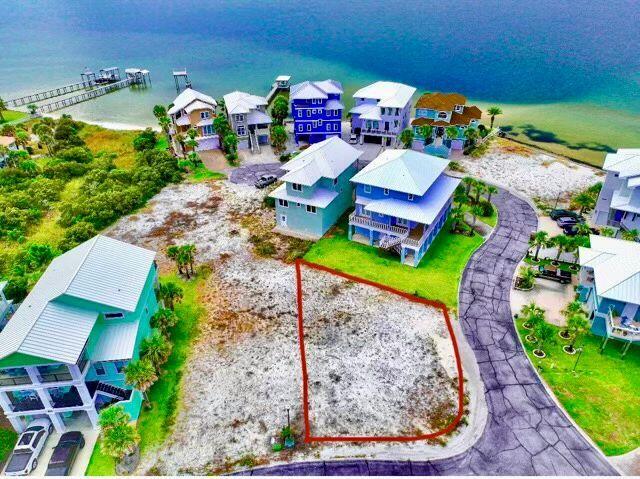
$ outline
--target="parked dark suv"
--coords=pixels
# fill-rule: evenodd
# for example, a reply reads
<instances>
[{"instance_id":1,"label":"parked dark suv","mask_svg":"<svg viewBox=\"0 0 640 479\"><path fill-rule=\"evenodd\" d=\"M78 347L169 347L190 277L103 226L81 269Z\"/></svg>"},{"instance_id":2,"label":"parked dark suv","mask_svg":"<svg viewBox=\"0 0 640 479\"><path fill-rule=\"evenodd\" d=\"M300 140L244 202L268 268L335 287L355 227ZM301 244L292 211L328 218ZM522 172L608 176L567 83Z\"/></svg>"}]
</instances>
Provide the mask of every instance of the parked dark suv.
<instances>
[{"instance_id":1,"label":"parked dark suv","mask_svg":"<svg viewBox=\"0 0 640 479\"><path fill-rule=\"evenodd\" d=\"M84 438L81 432L77 431L71 431L63 434L60 438L58 443L55 447L47 468L45 476L65 476L69 475L78 454L79 450L83 448L85 444Z\"/></svg>"},{"instance_id":2,"label":"parked dark suv","mask_svg":"<svg viewBox=\"0 0 640 479\"><path fill-rule=\"evenodd\" d=\"M567 217L576 219L580 222L584 222L585 218L577 212L571 210L561 209L553 209L549 215L553 220L557 220L562 217Z\"/></svg>"}]
</instances>

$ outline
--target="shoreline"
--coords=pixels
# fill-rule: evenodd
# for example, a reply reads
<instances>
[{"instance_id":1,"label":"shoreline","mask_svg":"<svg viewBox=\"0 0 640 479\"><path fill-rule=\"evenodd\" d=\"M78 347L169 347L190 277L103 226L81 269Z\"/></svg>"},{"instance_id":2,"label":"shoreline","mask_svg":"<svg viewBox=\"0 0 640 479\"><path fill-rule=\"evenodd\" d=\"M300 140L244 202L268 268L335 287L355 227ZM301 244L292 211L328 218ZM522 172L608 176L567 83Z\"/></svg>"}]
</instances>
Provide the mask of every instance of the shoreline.
<instances>
[{"instance_id":1,"label":"shoreline","mask_svg":"<svg viewBox=\"0 0 640 479\"><path fill-rule=\"evenodd\" d=\"M150 128L158 133L162 130L156 125L150 125L144 126L144 125L110 121L90 120L85 119L80 116L74 116L72 115L75 120L88 124L98 126L107 129L118 131L141 131ZM49 116L55 119L59 119L64 113L57 111L43 116Z\"/></svg>"}]
</instances>

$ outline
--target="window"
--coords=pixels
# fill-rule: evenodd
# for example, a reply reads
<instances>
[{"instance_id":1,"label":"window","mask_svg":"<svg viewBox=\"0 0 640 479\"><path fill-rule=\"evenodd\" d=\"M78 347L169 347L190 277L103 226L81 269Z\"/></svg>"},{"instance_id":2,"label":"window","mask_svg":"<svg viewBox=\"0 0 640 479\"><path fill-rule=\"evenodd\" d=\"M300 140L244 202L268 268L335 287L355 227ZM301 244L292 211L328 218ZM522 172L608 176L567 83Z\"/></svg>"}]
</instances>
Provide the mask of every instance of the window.
<instances>
[{"instance_id":1,"label":"window","mask_svg":"<svg viewBox=\"0 0 640 479\"><path fill-rule=\"evenodd\" d=\"M292 183L292 187L293 191L297 191L301 192L303 189L302 185L297 183Z\"/></svg>"},{"instance_id":2,"label":"window","mask_svg":"<svg viewBox=\"0 0 640 479\"><path fill-rule=\"evenodd\" d=\"M394 120L394 128L398 128L399 124L399 121L398 120Z\"/></svg>"},{"instance_id":3,"label":"window","mask_svg":"<svg viewBox=\"0 0 640 479\"><path fill-rule=\"evenodd\" d=\"M338 178L334 178L333 180L333 184L334 186L338 184Z\"/></svg>"},{"instance_id":4,"label":"window","mask_svg":"<svg viewBox=\"0 0 640 479\"><path fill-rule=\"evenodd\" d=\"M337 123L335 124L334 125L334 131L338 131L339 127L339 124Z\"/></svg>"},{"instance_id":5,"label":"window","mask_svg":"<svg viewBox=\"0 0 640 479\"><path fill-rule=\"evenodd\" d=\"M413 201L414 199L414 195L412 194L408 194L408 199L409 201Z\"/></svg>"},{"instance_id":6,"label":"window","mask_svg":"<svg viewBox=\"0 0 640 479\"><path fill-rule=\"evenodd\" d=\"M94 366L94 370L97 376L104 376L106 373L104 367L104 365L100 362L96 362L98 363L94 363L93 368Z\"/></svg>"},{"instance_id":7,"label":"window","mask_svg":"<svg viewBox=\"0 0 640 479\"><path fill-rule=\"evenodd\" d=\"M297 203L297 207L300 207L301 205L301 203Z\"/></svg>"},{"instance_id":8,"label":"window","mask_svg":"<svg viewBox=\"0 0 640 479\"><path fill-rule=\"evenodd\" d=\"M449 114L445 111L442 111L438 112L438 118L442 119L446 119L448 115Z\"/></svg>"},{"instance_id":9,"label":"window","mask_svg":"<svg viewBox=\"0 0 640 479\"><path fill-rule=\"evenodd\" d=\"M307 131L311 131L311 124L307 124Z\"/></svg>"},{"instance_id":10,"label":"window","mask_svg":"<svg viewBox=\"0 0 640 479\"><path fill-rule=\"evenodd\" d=\"M398 116L400 114L400 110L401 109L397 108L395 110L395 115Z\"/></svg>"},{"instance_id":11,"label":"window","mask_svg":"<svg viewBox=\"0 0 640 479\"><path fill-rule=\"evenodd\" d=\"M318 125L321 126L322 126L323 122L322 119L319 119L318 121Z\"/></svg>"},{"instance_id":12,"label":"window","mask_svg":"<svg viewBox=\"0 0 640 479\"><path fill-rule=\"evenodd\" d=\"M237 132L238 136L244 136L246 135L246 131L244 126L240 125L242 126L238 126Z\"/></svg>"},{"instance_id":13,"label":"window","mask_svg":"<svg viewBox=\"0 0 640 479\"><path fill-rule=\"evenodd\" d=\"M105 320L120 319L124 318L124 314L120 312L114 312L112 313L106 313L104 314L104 318Z\"/></svg>"},{"instance_id":14,"label":"window","mask_svg":"<svg viewBox=\"0 0 640 479\"><path fill-rule=\"evenodd\" d=\"M298 126L298 131L302 132L303 130L303 126L304 125L300 124Z\"/></svg>"},{"instance_id":15,"label":"window","mask_svg":"<svg viewBox=\"0 0 640 479\"><path fill-rule=\"evenodd\" d=\"M314 114L315 116L316 112L316 109L312 109L311 111L313 115Z\"/></svg>"},{"instance_id":16,"label":"window","mask_svg":"<svg viewBox=\"0 0 640 479\"><path fill-rule=\"evenodd\" d=\"M128 362L129 361L121 360L117 360L119 361L114 361L114 365L118 374L122 374Z\"/></svg>"},{"instance_id":17,"label":"window","mask_svg":"<svg viewBox=\"0 0 640 479\"><path fill-rule=\"evenodd\" d=\"M371 212L365 209L364 205L361 209L361 213L365 216L367 217L371 217Z\"/></svg>"},{"instance_id":18,"label":"window","mask_svg":"<svg viewBox=\"0 0 640 479\"><path fill-rule=\"evenodd\" d=\"M381 109L381 115L385 115L385 109L383 106Z\"/></svg>"},{"instance_id":19,"label":"window","mask_svg":"<svg viewBox=\"0 0 640 479\"><path fill-rule=\"evenodd\" d=\"M306 205L306 210L308 213L315 214L317 213L316 207L311 205Z\"/></svg>"},{"instance_id":20,"label":"window","mask_svg":"<svg viewBox=\"0 0 640 479\"><path fill-rule=\"evenodd\" d=\"M307 111L307 117L310 117L311 115L311 110L309 109L305 110Z\"/></svg>"},{"instance_id":21,"label":"window","mask_svg":"<svg viewBox=\"0 0 640 479\"><path fill-rule=\"evenodd\" d=\"M388 188L384 188L383 192L385 196L386 195L389 195L389 190Z\"/></svg>"},{"instance_id":22,"label":"window","mask_svg":"<svg viewBox=\"0 0 640 479\"><path fill-rule=\"evenodd\" d=\"M328 123L326 125L326 130L329 131L331 130L331 125L332 124Z\"/></svg>"},{"instance_id":23,"label":"window","mask_svg":"<svg viewBox=\"0 0 640 479\"><path fill-rule=\"evenodd\" d=\"M369 185L364 185L363 188L364 192L367 193L371 193L371 186Z\"/></svg>"},{"instance_id":24,"label":"window","mask_svg":"<svg viewBox=\"0 0 640 479\"><path fill-rule=\"evenodd\" d=\"M408 221L406 219L402 218L396 218L396 223L399 225L403 226L407 226L408 225Z\"/></svg>"},{"instance_id":25,"label":"window","mask_svg":"<svg viewBox=\"0 0 640 479\"><path fill-rule=\"evenodd\" d=\"M298 117L302 117L302 112L303 114L302 110L298 110L297 113L298 113Z\"/></svg>"},{"instance_id":26,"label":"window","mask_svg":"<svg viewBox=\"0 0 640 479\"><path fill-rule=\"evenodd\" d=\"M203 119L207 119L211 116L210 115L208 111L204 111L200 112L200 118Z\"/></svg>"},{"instance_id":27,"label":"window","mask_svg":"<svg viewBox=\"0 0 640 479\"><path fill-rule=\"evenodd\" d=\"M204 136L208 136L213 135L213 129L212 125L206 125L202 127L202 135Z\"/></svg>"},{"instance_id":28,"label":"window","mask_svg":"<svg viewBox=\"0 0 640 479\"><path fill-rule=\"evenodd\" d=\"M278 199L278 202L281 207L283 207L288 208L289 206L288 201L284 199Z\"/></svg>"}]
</instances>

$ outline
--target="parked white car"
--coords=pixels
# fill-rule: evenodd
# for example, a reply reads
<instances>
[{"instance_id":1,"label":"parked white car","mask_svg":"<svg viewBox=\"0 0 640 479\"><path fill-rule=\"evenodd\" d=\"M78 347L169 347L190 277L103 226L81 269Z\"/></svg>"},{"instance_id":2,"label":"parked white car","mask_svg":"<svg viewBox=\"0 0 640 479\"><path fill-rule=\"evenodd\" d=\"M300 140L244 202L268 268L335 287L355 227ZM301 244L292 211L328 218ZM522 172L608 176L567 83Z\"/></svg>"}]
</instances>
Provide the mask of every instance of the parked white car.
<instances>
[{"instance_id":1,"label":"parked white car","mask_svg":"<svg viewBox=\"0 0 640 479\"><path fill-rule=\"evenodd\" d=\"M37 466L39 457L49 436L53 429L51 421L47 418L33 420L25 430L19 437L16 445L8 461L4 471L4 475L9 476L14 476L27 475L34 471Z\"/></svg>"}]
</instances>

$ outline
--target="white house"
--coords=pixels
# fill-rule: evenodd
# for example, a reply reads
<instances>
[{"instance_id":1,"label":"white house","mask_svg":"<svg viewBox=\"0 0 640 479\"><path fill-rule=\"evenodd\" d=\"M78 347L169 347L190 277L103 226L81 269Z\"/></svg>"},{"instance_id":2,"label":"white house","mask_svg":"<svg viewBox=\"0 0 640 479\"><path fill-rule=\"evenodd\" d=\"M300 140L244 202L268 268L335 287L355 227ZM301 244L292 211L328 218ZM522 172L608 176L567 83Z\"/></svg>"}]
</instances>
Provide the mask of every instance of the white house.
<instances>
[{"instance_id":1,"label":"white house","mask_svg":"<svg viewBox=\"0 0 640 479\"><path fill-rule=\"evenodd\" d=\"M268 144L270 140L269 128L272 120L266 112L267 100L263 97L239 91L234 92L224 95L225 107L232 130L238 135L238 148L251 148L252 151L259 151L259 145L264 144Z\"/></svg>"},{"instance_id":2,"label":"white house","mask_svg":"<svg viewBox=\"0 0 640 479\"><path fill-rule=\"evenodd\" d=\"M171 118L173 125L170 131L175 151L182 152L182 147L180 143L177 139L178 134L186 136L186 132L193 127L197 132L196 140L198 143L197 151L204 151L219 148L219 139L213 128L213 120L216 115L217 102L211 97L188 87L174 99L173 104L167 113Z\"/></svg>"}]
</instances>

